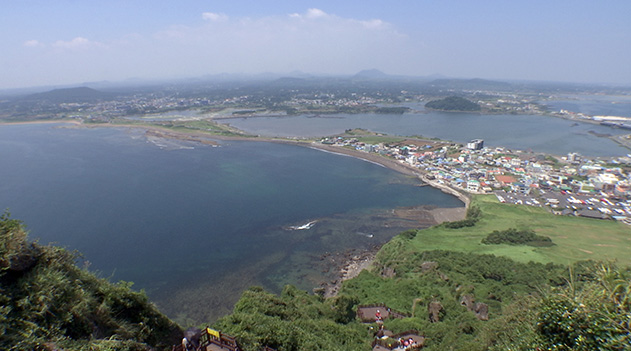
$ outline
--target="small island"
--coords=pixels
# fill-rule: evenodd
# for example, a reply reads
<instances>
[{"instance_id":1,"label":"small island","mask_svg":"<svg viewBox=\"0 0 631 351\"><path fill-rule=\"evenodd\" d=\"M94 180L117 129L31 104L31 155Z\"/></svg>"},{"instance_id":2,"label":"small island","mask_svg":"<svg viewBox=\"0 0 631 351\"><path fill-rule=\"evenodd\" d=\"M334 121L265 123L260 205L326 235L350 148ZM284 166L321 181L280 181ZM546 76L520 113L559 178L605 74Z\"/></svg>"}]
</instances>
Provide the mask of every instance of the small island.
<instances>
[{"instance_id":1,"label":"small island","mask_svg":"<svg viewBox=\"0 0 631 351\"><path fill-rule=\"evenodd\" d=\"M479 105L464 98L456 96L450 96L443 99L430 101L424 105L428 109L445 111L464 112L473 112L482 110Z\"/></svg>"}]
</instances>

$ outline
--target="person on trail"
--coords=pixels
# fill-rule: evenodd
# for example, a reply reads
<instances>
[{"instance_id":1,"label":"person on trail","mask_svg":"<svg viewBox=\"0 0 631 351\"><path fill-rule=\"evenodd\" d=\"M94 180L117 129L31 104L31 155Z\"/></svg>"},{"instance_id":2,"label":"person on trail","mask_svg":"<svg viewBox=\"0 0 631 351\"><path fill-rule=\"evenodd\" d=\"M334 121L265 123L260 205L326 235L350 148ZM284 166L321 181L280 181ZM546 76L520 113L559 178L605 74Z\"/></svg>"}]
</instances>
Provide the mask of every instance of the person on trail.
<instances>
[{"instance_id":1,"label":"person on trail","mask_svg":"<svg viewBox=\"0 0 631 351\"><path fill-rule=\"evenodd\" d=\"M382 320L382 316L381 315L380 310L377 310L375 316L376 321L378 321Z\"/></svg>"}]
</instances>

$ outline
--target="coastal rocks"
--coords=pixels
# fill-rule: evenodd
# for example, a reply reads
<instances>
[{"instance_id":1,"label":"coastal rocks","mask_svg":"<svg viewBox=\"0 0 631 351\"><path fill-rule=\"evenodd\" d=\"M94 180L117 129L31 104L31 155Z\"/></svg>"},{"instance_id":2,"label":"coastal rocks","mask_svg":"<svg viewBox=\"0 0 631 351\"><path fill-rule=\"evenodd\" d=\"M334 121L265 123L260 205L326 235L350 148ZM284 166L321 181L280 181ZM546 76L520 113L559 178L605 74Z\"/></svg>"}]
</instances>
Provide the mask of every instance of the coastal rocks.
<instances>
[{"instance_id":1,"label":"coastal rocks","mask_svg":"<svg viewBox=\"0 0 631 351\"><path fill-rule=\"evenodd\" d=\"M385 278L392 278L396 276L396 272L394 268L388 267L386 266L385 268L384 266L381 272L381 276Z\"/></svg>"},{"instance_id":2,"label":"coastal rocks","mask_svg":"<svg viewBox=\"0 0 631 351\"><path fill-rule=\"evenodd\" d=\"M473 311L478 319L483 321L487 321L489 319L488 315L489 309L488 305L484 303L476 303L474 307L474 311Z\"/></svg>"},{"instance_id":3,"label":"coastal rocks","mask_svg":"<svg viewBox=\"0 0 631 351\"><path fill-rule=\"evenodd\" d=\"M440 322L441 318L444 313L444 308L440 302L435 300L428 304L428 309L429 321L433 323Z\"/></svg>"},{"instance_id":4,"label":"coastal rocks","mask_svg":"<svg viewBox=\"0 0 631 351\"><path fill-rule=\"evenodd\" d=\"M371 250L363 252L357 253L352 250L348 250L342 253L333 255L325 253L321 259L334 267L338 267L338 273L334 279L327 283L323 283L317 288L313 292L319 294L325 297L333 297L337 295L343 281L354 278L371 265L378 250L379 250L379 246L374 246Z\"/></svg>"},{"instance_id":5,"label":"coastal rocks","mask_svg":"<svg viewBox=\"0 0 631 351\"><path fill-rule=\"evenodd\" d=\"M475 299L473 295L469 294L466 294L461 297L460 304L465 307L470 311L472 311L475 303Z\"/></svg>"},{"instance_id":6,"label":"coastal rocks","mask_svg":"<svg viewBox=\"0 0 631 351\"><path fill-rule=\"evenodd\" d=\"M439 278L440 279L444 281L449 281L449 277L438 269L439 266L437 262L430 261L426 261L421 264L421 271L423 274L430 273L435 273Z\"/></svg>"},{"instance_id":7,"label":"coastal rocks","mask_svg":"<svg viewBox=\"0 0 631 351\"><path fill-rule=\"evenodd\" d=\"M419 227L427 227L432 226L437 224L431 211L437 208L434 206L415 206L411 207L403 207L395 209L393 213L397 218L402 219L406 221L414 221L418 223Z\"/></svg>"},{"instance_id":8,"label":"coastal rocks","mask_svg":"<svg viewBox=\"0 0 631 351\"><path fill-rule=\"evenodd\" d=\"M467 294L462 296L460 303L461 305L466 307L470 312L473 312L478 319L485 321L489 319L488 315L489 311L488 305L484 303L476 303L474 295Z\"/></svg>"},{"instance_id":9,"label":"coastal rocks","mask_svg":"<svg viewBox=\"0 0 631 351\"><path fill-rule=\"evenodd\" d=\"M430 261L426 261L421 264L421 269L423 273L425 273L431 270L434 270L438 268L438 263L436 262Z\"/></svg>"}]
</instances>

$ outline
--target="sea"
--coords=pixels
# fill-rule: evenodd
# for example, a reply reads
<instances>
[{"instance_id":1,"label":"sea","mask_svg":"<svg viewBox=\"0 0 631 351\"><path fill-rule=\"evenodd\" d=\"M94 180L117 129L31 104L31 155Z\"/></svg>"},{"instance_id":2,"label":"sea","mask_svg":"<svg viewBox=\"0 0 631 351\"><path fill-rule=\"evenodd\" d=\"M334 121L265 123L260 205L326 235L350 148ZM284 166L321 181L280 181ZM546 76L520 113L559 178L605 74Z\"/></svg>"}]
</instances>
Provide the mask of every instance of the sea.
<instances>
[{"instance_id":1,"label":"sea","mask_svg":"<svg viewBox=\"0 0 631 351\"><path fill-rule=\"evenodd\" d=\"M113 281L132 281L136 289L142 289L171 317L184 324L207 323L228 312L243 290L255 284L277 293L288 283L310 291L321 283L335 279L337 273L332 267L341 263L344 253L355 255L384 243L403 230L424 226L417 221L398 218L391 211L396 208L427 207L462 207L461 201L434 188L419 186L418 180L366 161L294 145L241 141L221 141L218 147L191 142L147 137L143 130L126 128L78 128L68 124L0 125L0 207L25 223L31 238L43 244L52 243L80 252L79 264Z\"/></svg>"},{"instance_id":2,"label":"sea","mask_svg":"<svg viewBox=\"0 0 631 351\"><path fill-rule=\"evenodd\" d=\"M376 132L402 136L420 136L465 143L473 139L484 139L485 146L499 147L552 154L562 156L572 152L591 157L601 156L606 157L623 156L631 152L607 137L616 135L627 134L631 131L601 125L539 115L488 115L476 113L464 113L425 111L423 102L406 104L415 112L399 115L367 114L304 115L281 117L248 117L224 119L222 122L256 135L290 137L288 136L318 137L339 134L348 129L361 128ZM580 96L564 96L557 100L544 102L553 112L562 109L594 115L619 115L631 117L631 101L624 98L600 96L591 100Z\"/></svg>"},{"instance_id":3,"label":"sea","mask_svg":"<svg viewBox=\"0 0 631 351\"><path fill-rule=\"evenodd\" d=\"M432 187L420 187L417 180L370 162L293 145L246 141L220 141L218 146L147 136L143 130L130 128L83 128L62 124L0 125L0 207L24 222L32 239L44 244L53 243L81 253L77 263L112 281L132 281L137 290L144 290L159 308L182 325L198 325L211 322L229 312L243 290L255 284L277 293L288 283L309 291L323 282L332 283L337 279L334 267L348 257L377 247L405 229L422 227L430 222L399 218L392 209L461 207L463 202ZM630 152L605 136L626 133L619 129L543 116L519 115L488 115L423 111L423 104L411 104L419 112L401 115L354 115L238 118L223 121L251 133L272 136L327 136L355 127L397 135L419 135L463 142L480 137L489 145L562 155L572 151L588 156L621 156ZM553 108L589 109L591 114L622 114L625 110L609 111L611 100L586 101L570 97L549 104Z\"/></svg>"}]
</instances>

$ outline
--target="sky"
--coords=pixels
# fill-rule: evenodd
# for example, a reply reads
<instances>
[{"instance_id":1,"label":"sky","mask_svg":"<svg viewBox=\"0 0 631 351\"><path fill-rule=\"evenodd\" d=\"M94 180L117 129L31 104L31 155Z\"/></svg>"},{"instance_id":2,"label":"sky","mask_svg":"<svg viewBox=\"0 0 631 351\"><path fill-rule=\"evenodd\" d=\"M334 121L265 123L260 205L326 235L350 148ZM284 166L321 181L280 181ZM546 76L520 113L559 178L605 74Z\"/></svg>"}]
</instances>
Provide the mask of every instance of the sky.
<instances>
[{"instance_id":1,"label":"sky","mask_svg":"<svg viewBox=\"0 0 631 351\"><path fill-rule=\"evenodd\" d=\"M594 1L572 0L488 0L400 0L386 1L364 0L306 1L302 0L252 1L226 0L94 0L0 0L0 89L79 84L83 82L186 78L226 73L244 74L301 72L320 75L350 75L366 69L377 69L392 75L425 76L438 74L450 77L516 80L528 80L631 85L631 0Z\"/></svg>"}]
</instances>

